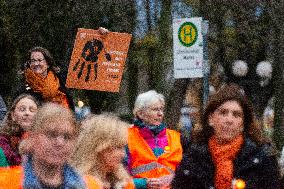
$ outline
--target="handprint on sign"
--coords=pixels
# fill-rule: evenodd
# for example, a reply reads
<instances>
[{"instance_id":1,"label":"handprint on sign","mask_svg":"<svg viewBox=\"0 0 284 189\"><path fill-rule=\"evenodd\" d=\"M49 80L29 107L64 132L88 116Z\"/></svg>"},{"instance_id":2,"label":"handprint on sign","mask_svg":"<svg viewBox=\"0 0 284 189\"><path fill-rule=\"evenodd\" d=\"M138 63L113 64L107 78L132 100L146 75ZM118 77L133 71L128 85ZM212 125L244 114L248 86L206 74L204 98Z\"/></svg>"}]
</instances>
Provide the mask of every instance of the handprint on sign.
<instances>
[{"instance_id":1,"label":"handprint on sign","mask_svg":"<svg viewBox=\"0 0 284 189\"><path fill-rule=\"evenodd\" d=\"M79 67L79 69L78 76L77 74L78 79L80 79L82 75L84 69L87 68L87 74L85 78L85 82L89 81L90 77L91 69L93 65L94 67L94 80L98 79L97 78L98 60L98 55L102 52L100 51L104 51L105 55L105 58L109 61L111 61L111 57L109 53L106 52L103 44L100 40L94 39L92 40L87 42L84 47L82 51L81 56L83 59L84 60L80 60L80 57L74 66L73 69L73 71L77 71Z\"/></svg>"}]
</instances>

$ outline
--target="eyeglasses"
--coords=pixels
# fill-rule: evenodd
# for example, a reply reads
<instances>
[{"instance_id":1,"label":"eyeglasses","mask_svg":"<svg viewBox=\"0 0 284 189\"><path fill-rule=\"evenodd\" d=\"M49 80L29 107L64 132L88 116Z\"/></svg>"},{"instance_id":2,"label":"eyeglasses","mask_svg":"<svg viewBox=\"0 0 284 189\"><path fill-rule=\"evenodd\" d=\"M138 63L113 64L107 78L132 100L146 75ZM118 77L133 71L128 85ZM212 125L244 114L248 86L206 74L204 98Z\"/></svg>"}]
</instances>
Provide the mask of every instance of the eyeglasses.
<instances>
[{"instance_id":1,"label":"eyeglasses","mask_svg":"<svg viewBox=\"0 0 284 189\"><path fill-rule=\"evenodd\" d=\"M156 112L164 112L164 107L156 107L154 108L150 108L151 111Z\"/></svg>"},{"instance_id":2,"label":"eyeglasses","mask_svg":"<svg viewBox=\"0 0 284 189\"><path fill-rule=\"evenodd\" d=\"M44 58L42 59L32 59L30 60L30 64L33 64L37 62L41 63L41 62L45 60Z\"/></svg>"}]
</instances>

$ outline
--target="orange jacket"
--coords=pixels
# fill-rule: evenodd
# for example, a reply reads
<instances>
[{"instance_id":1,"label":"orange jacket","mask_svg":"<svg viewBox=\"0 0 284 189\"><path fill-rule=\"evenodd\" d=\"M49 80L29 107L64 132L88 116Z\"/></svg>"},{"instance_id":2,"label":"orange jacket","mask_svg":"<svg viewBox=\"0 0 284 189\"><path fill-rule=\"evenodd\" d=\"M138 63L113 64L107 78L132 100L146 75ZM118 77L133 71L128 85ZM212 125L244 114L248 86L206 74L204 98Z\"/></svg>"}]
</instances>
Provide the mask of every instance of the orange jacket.
<instances>
[{"instance_id":1,"label":"orange jacket","mask_svg":"<svg viewBox=\"0 0 284 189\"><path fill-rule=\"evenodd\" d=\"M180 134L174 130L166 129L166 133L168 141L168 146L165 147L164 152L161 156L157 157L154 154L151 148L139 133L139 128L135 127L130 127L128 133L128 144L129 152L131 155L131 160L130 165L131 173L134 178L156 178L174 173L177 165L178 165L182 158L182 147L180 141Z\"/></svg>"},{"instance_id":2,"label":"orange jacket","mask_svg":"<svg viewBox=\"0 0 284 189\"><path fill-rule=\"evenodd\" d=\"M24 171L22 166L14 166L16 167L12 167L0 168L0 189L23 189ZM87 176L83 178L85 182L87 187L86 189L99 189L99 188L96 181L90 177L88 176Z\"/></svg>"}]
</instances>

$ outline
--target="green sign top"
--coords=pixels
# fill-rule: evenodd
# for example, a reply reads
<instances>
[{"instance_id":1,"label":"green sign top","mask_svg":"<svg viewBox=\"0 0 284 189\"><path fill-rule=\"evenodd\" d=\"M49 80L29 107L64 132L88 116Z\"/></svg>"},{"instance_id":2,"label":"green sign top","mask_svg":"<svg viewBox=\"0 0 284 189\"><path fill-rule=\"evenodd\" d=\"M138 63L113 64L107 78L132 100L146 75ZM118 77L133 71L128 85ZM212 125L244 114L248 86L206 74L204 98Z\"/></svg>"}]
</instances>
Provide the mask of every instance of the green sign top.
<instances>
[{"instance_id":1,"label":"green sign top","mask_svg":"<svg viewBox=\"0 0 284 189\"><path fill-rule=\"evenodd\" d=\"M178 36L179 40L183 46L189 47L193 45L197 41L198 35L198 31L196 26L191 22L184 22L180 27L178 32Z\"/></svg>"}]
</instances>

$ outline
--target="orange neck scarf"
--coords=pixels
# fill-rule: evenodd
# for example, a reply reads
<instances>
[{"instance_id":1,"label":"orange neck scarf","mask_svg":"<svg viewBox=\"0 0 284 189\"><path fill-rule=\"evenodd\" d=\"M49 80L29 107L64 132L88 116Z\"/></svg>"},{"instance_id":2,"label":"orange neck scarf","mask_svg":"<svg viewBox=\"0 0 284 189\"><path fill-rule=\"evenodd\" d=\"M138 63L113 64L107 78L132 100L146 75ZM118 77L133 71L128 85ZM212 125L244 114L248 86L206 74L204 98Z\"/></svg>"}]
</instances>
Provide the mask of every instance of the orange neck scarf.
<instances>
[{"instance_id":1,"label":"orange neck scarf","mask_svg":"<svg viewBox=\"0 0 284 189\"><path fill-rule=\"evenodd\" d=\"M209 139L209 149L210 151L216 168L215 173L215 185L216 189L229 189L232 187L233 171L233 162L237 155L240 150L243 143L243 136L241 135L237 137L237 138L230 142L226 144L219 144L214 136Z\"/></svg>"},{"instance_id":2,"label":"orange neck scarf","mask_svg":"<svg viewBox=\"0 0 284 189\"><path fill-rule=\"evenodd\" d=\"M40 74L34 73L31 69L27 69L25 73L26 82L27 82L34 92L39 93L41 94L45 102L52 102L60 104L68 108L69 106L66 95L62 92L59 89L60 85L58 77L52 72L54 71L49 71L46 77L42 77Z\"/></svg>"}]
</instances>

